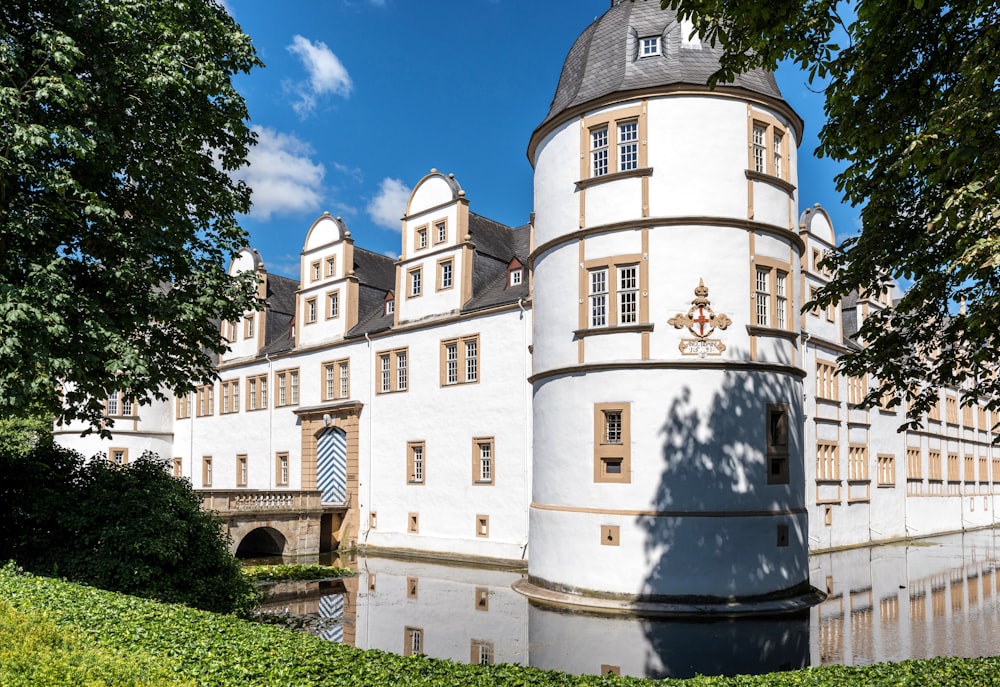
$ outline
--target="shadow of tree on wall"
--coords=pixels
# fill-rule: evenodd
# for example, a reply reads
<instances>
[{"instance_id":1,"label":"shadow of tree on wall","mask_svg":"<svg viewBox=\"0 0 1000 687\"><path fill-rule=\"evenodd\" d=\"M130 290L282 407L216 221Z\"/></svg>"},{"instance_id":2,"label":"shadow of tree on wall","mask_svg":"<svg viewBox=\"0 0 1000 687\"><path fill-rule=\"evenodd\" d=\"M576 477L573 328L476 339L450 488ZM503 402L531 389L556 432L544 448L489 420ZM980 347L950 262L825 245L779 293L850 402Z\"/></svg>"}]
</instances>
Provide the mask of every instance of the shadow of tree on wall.
<instances>
[{"instance_id":1,"label":"shadow of tree on wall","mask_svg":"<svg viewBox=\"0 0 1000 687\"><path fill-rule=\"evenodd\" d=\"M802 388L800 378L768 371L753 373L732 370L721 373L721 387L714 391L684 387L674 394L659 432L662 470L650 510L658 513L637 518L646 535L644 547L648 569L642 592L648 598L668 596L694 602L756 597L794 589L808 582L807 529L804 510ZM808 662L808 615L808 611L793 618L751 619L695 622L684 632L650 621L645 629L652 648L646 664L650 674L666 675L679 674L690 674L692 661L698 661L693 670L708 674L767 671L805 666ZM769 485L766 443L768 403L788 403L788 483ZM781 546L779 525L787 525L787 545ZM800 514L775 517L768 512L791 510ZM736 518L722 516L733 512L745 514ZM720 378L706 374L707 384ZM701 636L700 646L690 640Z\"/></svg>"}]
</instances>

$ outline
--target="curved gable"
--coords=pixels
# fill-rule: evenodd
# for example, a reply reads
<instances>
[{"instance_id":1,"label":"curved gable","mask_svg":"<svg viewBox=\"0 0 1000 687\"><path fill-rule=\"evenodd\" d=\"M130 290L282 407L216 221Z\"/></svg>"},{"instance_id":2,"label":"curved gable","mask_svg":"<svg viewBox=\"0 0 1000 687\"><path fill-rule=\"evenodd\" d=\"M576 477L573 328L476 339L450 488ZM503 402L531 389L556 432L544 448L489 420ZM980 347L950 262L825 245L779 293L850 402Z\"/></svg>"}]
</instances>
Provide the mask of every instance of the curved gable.
<instances>
[{"instance_id":1,"label":"curved gable","mask_svg":"<svg viewBox=\"0 0 1000 687\"><path fill-rule=\"evenodd\" d=\"M309 251L327 245L338 242L342 239L350 236L347 226L341 217L332 217L329 212L324 212L324 214L314 221L309 230L304 245L303 252Z\"/></svg>"},{"instance_id":2,"label":"curved gable","mask_svg":"<svg viewBox=\"0 0 1000 687\"><path fill-rule=\"evenodd\" d=\"M238 251L231 262L227 273L232 276L243 272L252 271L256 271L263 268L263 261L259 252L255 249L244 247Z\"/></svg>"},{"instance_id":3,"label":"curved gable","mask_svg":"<svg viewBox=\"0 0 1000 687\"><path fill-rule=\"evenodd\" d=\"M464 195L460 185L453 175L445 175L432 169L430 173L422 178L415 186L410 196L405 212L406 216L414 215L430 209L453 202Z\"/></svg>"},{"instance_id":4,"label":"curved gable","mask_svg":"<svg viewBox=\"0 0 1000 687\"><path fill-rule=\"evenodd\" d=\"M831 219L828 214L818 202L814 206L807 209L803 212L800 218L800 226L807 231L813 237L833 247L836 243L835 234Z\"/></svg>"}]
</instances>

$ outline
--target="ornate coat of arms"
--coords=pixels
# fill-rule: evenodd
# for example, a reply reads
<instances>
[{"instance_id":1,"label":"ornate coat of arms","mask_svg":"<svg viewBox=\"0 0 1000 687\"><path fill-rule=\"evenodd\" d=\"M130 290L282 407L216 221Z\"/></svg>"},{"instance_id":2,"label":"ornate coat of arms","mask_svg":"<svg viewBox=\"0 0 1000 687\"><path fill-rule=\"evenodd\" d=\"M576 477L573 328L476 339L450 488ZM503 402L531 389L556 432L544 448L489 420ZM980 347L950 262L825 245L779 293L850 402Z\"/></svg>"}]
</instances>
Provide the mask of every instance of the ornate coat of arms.
<instances>
[{"instance_id":1,"label":"ornate coat of arms","mask_svg":"<svg viewBox=\"0 0 1000 687\"><path fill-rule=\"evenodd\" d=\"M692 306L686 314L678 313L668 320L668 324L672 325L677 329L687 328L696 339L682 339L679 348L683 355L696 355L703 358L709 355L720 355L727 348L720 340L708 338L716 329L725 331L732 322L727 315L720 313L715 313L708 298L709 290L700 278L699 284L694 291L696 298L691 301Z\"/></svg>"}]
</instances>

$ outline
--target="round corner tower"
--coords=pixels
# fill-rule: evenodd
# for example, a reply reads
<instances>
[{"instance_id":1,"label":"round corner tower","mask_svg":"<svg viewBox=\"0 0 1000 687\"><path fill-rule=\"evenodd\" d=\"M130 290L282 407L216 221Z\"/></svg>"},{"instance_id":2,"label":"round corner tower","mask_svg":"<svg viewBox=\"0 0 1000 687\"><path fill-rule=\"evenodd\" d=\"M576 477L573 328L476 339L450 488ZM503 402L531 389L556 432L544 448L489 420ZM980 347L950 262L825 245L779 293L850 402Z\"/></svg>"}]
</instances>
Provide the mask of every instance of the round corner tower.
<instances>
[{"instance_id":1,"label":"round corner tower","mask_svg":"<svg viewBox=\"0 0 1000 687\"><path fill-rule=\"evenodd\" d=\"M804 247L797 232L796 153L803 122L783 100L771 73L755 70L711 91L704 84L718 66L718 51L701 42L656 0L617 1L577 39L566 59L550 112L531 138L528 155L534 167L534 239L533 468L528 595L588 606L726 601L730 608L759 609L763 600L795 596L808 586L807 535L803 467L803 375L799 355L800 258Z\"/></svg>"}]
</instances>

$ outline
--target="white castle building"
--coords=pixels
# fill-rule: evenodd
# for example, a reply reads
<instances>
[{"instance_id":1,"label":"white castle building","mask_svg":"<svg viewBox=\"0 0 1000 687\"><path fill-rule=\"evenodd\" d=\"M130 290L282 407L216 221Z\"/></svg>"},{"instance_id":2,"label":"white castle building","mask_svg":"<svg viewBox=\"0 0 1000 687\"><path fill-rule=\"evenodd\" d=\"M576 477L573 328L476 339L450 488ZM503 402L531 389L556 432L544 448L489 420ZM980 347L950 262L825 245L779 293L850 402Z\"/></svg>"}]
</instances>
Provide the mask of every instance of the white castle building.
<instances>
[{"instance_id":1,"label":"white castle building","mask_svg":"<svg viewBox=\"0 0 1000 687\"><path fill-rule=\"evenodd\" d=\"M856 409L870 380L838 377L836 356L864 344L853 337L865 315L888 304L891 294L849 300L822 312L800 310L829 275L816 265L836 240L828 215L818 204L799 212L796 157L803 121L783 100L771 73L756 70L711 91L704 85L719 56L653 0L617 2L581 34L567 56L550 111L529 139L528 156L534 168L534 211L528 224L513 229L478 215L456 178L433 170L416 184L402 215L401 257L396 261L357 247L343 219L324 214L305 230L299 280L269 274L256 250L241 250L229 270L257 272L264 309L221 327L231 350L218 361L219 381L171 403L140 406L123 397L107 399L115 438L80 437L80 426L57 427L62 443L124 463L147 449L166 457L228 520L237 548L307 554L339 543L420 556L528 562L523 591L539 599L615 608L646 602L737 600L753 607L800 594L807 585L809 551L995 525L1000 453L991 443L996 419L982 406L960 407L957 394L946 391L920 431L899 432L903 408ZM310 515L293 529L281 512Z\"/></svg>"}]
</instances>

